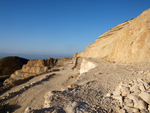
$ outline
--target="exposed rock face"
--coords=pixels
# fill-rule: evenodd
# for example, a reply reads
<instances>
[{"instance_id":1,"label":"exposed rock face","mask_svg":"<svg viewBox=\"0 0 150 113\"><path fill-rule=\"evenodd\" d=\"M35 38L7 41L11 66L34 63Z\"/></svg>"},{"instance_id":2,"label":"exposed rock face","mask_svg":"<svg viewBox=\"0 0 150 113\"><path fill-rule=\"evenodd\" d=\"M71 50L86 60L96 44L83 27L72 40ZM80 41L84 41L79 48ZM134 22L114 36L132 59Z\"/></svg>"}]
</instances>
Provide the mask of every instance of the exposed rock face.
<instances>
[{"instance_id":1,"label":"exposed rock face","mask_svg":"<svg viewBox=\"0 0 150 113\"><path fill-rule=\"evenodd\" d=\"M108 61L119 62L126 63L145 62L150 62L150 9L149 9L145 11L140 15L138 17L118 25L105 33L98 38L95 42L90 45L86 47L85 51L81 53L75 54L75 56L86 57L96 58L100 58L104 59Z\"/></svg>"},{"instance_id":2,"label":"exposed rock face","mask_svg":"<svg viewBox=\"0 0 150 113\"><path fill-rule=\"evenodd\" d=\"M19 84L21 80L23 83L23 81L28 79L36 75L46 71L54 67L55 66L62 66L66 64L70 59L71 61L71 58L67 58L57 59L50 58L48 59L38 60L34 60L28 61L28 62L25 66L24 64L21 70L18 70L16 71L12 74L11 74L10 78L7 79L3 82L4 86Z\"/></svg>"},{"instance_id":3,"label":"exposed rock face","mask_svg":"<svg viewBox=\"0 0 150 113\"><path fill-rule=\"evenodd\" d=\"M97 65L92 62L88 61L84 59L83 59L81 64L80 71L80 75L83 73L87 72L91 69L97 67L95 66Z\"/></svg>"}]
</instances>

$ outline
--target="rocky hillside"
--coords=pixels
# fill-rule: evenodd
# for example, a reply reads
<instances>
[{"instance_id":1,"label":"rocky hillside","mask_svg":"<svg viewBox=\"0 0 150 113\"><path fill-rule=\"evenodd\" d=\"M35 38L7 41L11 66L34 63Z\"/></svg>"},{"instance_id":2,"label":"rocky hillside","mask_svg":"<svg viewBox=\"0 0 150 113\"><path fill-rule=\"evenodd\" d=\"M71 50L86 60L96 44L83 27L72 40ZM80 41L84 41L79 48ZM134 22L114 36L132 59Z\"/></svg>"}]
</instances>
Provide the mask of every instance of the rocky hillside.
<instances>
[{"instance_id":1,"label":"rocky hillside","mask_svg":"<svg viewBox=\"0 0 150 113\"><path fill-rule=\"evenodd\" d=\"M34 77L35 76L36 76L43 73L44 72L51 71L49 70L55 67L59 67L65 65L67 63L68 63L69 60L71 60L71 58L65 58L59 59L47 58L49 59L33 60L28 61L28 63L22 66L22 69L18 70L17 70L12 74L11 74L10 78L6 79L3 83L4 87L0 88L0 92L4 91L4 90L9 88L15 85L17 85L26 81Z\"/></svg>"},{"instance_id":2,"label":"rocky hillside","mask_svg":"<svg viewBox=\"0 0 150 113\"><path fill-rule=\"evenodd\" d=\"M7 57L0 59L0 76L5 75L10 75L16 71L17 70L21 69L23 65L27 63L29 61L26 59L15 56L12 57Z\"/></svg>"},{"instance_id":3,"label":"rocky hillside","mask_svg":"<svg viewBox=\"0 0 150 113\"><path fill-rule=\"evenodd\" d=\"M75 54L75 56L85 57L96 58L101 58L108 61L113 62L131 63L140 62L150 62L150 9L147 10L142 13L142 14L135 18L118 25L105 33L98 38L95 42L88 46L86 48L84 52Z\"/></svg>"}]
</instances>

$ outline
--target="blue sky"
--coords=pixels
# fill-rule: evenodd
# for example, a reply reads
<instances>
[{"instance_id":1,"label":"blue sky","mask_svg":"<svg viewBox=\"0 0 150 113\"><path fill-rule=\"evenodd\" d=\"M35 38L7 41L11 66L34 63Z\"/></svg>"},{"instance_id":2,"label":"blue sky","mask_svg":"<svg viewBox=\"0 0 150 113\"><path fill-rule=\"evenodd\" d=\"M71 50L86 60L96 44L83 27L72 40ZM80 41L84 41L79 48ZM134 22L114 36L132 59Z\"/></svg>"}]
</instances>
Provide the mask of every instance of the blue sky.
<instances>
[{"instance_id":1,"label":"blue sky","mask_svg":"<svg viewBox=\"0 0 150 113\"><path fill-rule=\"evenodd\" d=\"M146 9L150 8L150 0L0 0L0 57L11 56L18 56L30 59L46 59L49 57L59 58L66 57L71 57L77 52L83 52L87 45L92 43L101 35L110 29L123 22L132 18L136 17L140 14Z\"/></svg>"}]
</instances>

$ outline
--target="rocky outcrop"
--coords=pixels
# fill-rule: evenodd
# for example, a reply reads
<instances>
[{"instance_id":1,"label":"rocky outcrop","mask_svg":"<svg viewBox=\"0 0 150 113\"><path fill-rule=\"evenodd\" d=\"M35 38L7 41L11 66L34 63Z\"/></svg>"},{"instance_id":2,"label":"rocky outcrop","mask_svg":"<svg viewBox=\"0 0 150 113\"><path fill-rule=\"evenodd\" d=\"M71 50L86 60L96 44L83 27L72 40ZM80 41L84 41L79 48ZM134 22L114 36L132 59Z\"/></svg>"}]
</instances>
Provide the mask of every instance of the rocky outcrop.
<instances>
[{"instance_id":1,"label":"rocky outcrop","mask_svg":"<svg viewBox=\"0 0 150 113\"><path fill-rule=\"evenodd\" d=\"M87 60L83 59L81 63L80 70L80 75L86 72L87 72L92 69L96 67L96 64Z\"/></svg>"},{"instance_id":2,"label":"rocky outcrop","mask_svg":"<svg viewBox=\"0 0 150 113\"><path fill-rule=\"evenodd\" d=\"M11 74L10 78L6 79L3 83L4 87L8 87L7 88L12 86L17 85L23 82L24 82L29 79L41 73L45 72L54 67L59 67L67 64L71 59L72 58L67 58L57 59L50 58L46 59L38 60L34 60L28 61L28 62L25 66L24 64L21 70L18 70L16 71L12 74ZM2 87L1 89L3 89Z\"/></svg>"},{"instance_id":3,"label":"rocky outcrop","mask_svg":"<svg viewBox=\"0 0 150 113\"><path fill-rule=\"evenodd\" d=\"M138 80L131 81L128 83L123 83L121 82L117 88L116 88L112 94L112 97L116 99L120 102L121 108L119 111L121 113L126 112L130 113L133 112L140 113L144 113L142 112L146 113L150 112L150 85L149 83L144 81L141 79L136 79ZM111 95L110 96L111 98Z\"/></svg>"},{"instance_id":4,"label":"rocky outcrop","mask_svg":"<svg viewBox=\"0 0 150 113\"><path fill-rule=\"evenodd\" d=\"M138 17L118 25L105 33L98 38L95 42L90 45L86 47L85 51L81 53L76 53L75 56L78 57L82 57L99 58L112 62L132 63L139 62L150 62L150 9L149 9L145 11L140 15Z\"/></svg>"}]
</instances>

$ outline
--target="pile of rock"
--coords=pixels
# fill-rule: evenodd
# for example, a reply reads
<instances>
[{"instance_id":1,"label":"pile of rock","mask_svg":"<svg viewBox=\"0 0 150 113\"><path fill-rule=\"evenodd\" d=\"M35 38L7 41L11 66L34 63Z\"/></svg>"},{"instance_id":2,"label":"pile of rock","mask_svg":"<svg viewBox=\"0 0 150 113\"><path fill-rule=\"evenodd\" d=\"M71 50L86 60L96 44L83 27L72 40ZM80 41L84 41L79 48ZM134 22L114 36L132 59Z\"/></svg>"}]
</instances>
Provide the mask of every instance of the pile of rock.
<instances>
[{"instance_id":1,"label":"pile of rock","mask_svg":"<svg viewBox=\"0 0 150 113\"><path fill-rule=\"evenodd\" d=\"M141 79L136 79L138 80L134 80L127 83L123 83L121 82L117 88L114 90L112 95L107 94L107 96L110 96L118 100L119 100L121 106L119 111L120 113L124 113L128 112L129 113L133 112L140 113L146 113L150 112L150 85L149 83L144 81Z\"/></svg>"}]
</instances>

